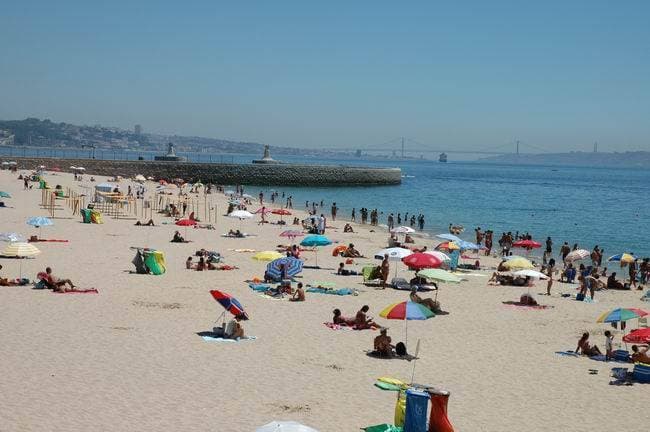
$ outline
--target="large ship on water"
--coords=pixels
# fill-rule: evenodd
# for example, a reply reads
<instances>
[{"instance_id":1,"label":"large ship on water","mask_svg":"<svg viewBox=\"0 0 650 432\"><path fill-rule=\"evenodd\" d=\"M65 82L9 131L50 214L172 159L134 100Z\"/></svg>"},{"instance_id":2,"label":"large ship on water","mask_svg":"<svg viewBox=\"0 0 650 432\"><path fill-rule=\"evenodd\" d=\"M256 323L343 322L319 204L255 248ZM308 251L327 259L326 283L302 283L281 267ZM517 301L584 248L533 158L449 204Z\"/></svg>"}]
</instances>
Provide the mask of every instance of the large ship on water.
<instances>
[{"instance_id":1,"label":"large ship on water","mask_svg":"<svg viewBox=\"0 0 650 432\"><path fill-rule=\"evenodd\" d=\"M443 152L439 156L439 162L447 162L447 154Z\"/></svg>"}]
</instances>

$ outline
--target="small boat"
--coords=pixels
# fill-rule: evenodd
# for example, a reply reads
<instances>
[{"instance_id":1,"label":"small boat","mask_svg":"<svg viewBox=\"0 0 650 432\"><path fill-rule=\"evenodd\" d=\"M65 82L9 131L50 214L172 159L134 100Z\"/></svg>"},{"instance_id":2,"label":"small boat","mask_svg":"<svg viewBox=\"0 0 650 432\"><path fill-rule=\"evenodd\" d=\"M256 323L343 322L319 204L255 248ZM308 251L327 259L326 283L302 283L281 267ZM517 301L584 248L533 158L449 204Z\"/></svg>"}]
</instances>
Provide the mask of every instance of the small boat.
<instances>
[{"instance_id":1,"label":"small boat","mask_svg":"<svg viewBox=\"0 0 650 432\"><path fill-rule=\"evenodd\" d=\"M445 162L446 164L447 160L447 154L443 152L439 156L439 162Z\"/></svg>"}]
</instances>

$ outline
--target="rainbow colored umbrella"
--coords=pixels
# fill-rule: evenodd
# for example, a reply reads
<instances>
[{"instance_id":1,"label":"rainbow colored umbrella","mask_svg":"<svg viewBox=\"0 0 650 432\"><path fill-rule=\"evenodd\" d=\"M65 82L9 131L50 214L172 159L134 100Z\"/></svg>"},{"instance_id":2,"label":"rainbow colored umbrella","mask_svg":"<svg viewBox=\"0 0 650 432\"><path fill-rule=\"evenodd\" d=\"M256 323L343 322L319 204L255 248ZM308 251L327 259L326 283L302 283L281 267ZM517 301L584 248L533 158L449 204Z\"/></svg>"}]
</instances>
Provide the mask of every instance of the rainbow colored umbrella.
<instances>
[{"instance_id":1,"label":"rainbow colored umbrella","mask_svg":"<svg viewBox=\"0 0 650 432\"><path fill-rule=\"evenodd\" d=\"M596 322L599 323L606 323L626 321L632 319L636 319L648 315L648 312L642 309L636 308L616 308L600 315Z\"/></svg>"},{"instance_id":2,"label":"rainbow colored umbrella","mask_svg":"<svg viewBox=\"0 0 650 432\"><path fill-rule=\"evenodd\" d=\"M431 310L421 304L409 301L404 302L395 303L385 308L380 312L380 316L387 319L406 320L405 337L405 344L407 347L408 335L408 320L425 320L434 317L435 315Z\"/></svg>"},{"instance_id":3,"label":"rainbow colored umbrella","mask_svg":"<svg viewBox=\"0 0 650 432\"><path fill-rule=\"evenodd\" d=\"M210 293L216 301L222 305L226 311L230 312L234 316L240 316L243 320L248 320L249 318L243 307L240 302L229 294L223 292L218 290L211 290Z\"/></svg>"}]
</instances>

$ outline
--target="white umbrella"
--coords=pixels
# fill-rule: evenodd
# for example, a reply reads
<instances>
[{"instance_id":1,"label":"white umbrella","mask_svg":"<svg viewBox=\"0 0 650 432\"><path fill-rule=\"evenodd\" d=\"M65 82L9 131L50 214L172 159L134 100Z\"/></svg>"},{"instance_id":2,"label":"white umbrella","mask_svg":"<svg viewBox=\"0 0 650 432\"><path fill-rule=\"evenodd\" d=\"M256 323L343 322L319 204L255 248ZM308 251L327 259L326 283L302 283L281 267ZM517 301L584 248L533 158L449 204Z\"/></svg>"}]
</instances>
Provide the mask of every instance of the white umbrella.
<instances>
[{"instance_id":1,"label":"white umbrella","mask_svg":"<svg viewBox=\"0 0 650 432\"><path fill-rule=\"evenodd\" d=\"M11 242L23 242L26 240L24 236L18 233L12 232L3 232L5 233L0 233L0 241Z\"/></svg>"},{"instance_id":2,"label":"white umbrella","mask_svg":"<svg viewBox=\"0 0 650 432\"><path fill-rule=\"evenodd\" d=\"M146 179L143 175L139 174L134 177L134 179L135 181L142 182L146 181Z\"/></svg>"},{"instance_id":3,"label":"white umbrella","mask_svg":"<svg viewBox=\"0 0 650 432\"><path fill-rule=\"evenodd\" d=\"M247 211L243 210L236 210L227 215L229 216L227 217L236 218L237 218L241 220L245 219L249 219L253 217L253 214Z\"/></svg>"},{"instance_id":4,"label":"white umbrella","mask_svg":"<svg viewBox=\"0 0 650 432\"><path fill-rule=\"evenodd\" d=\"M404 234L413 233L416 231L412 228L407 226L399 226L390 230L391 233L400 234Z\"/></svg>"},{"instance_id":5,"label":"white umbrella","mask_svg":"<svg viewBox=\"0 0 650 432\"><path fill-rule=\"evenodd\" d=\"M579 249L572 251L566 256L565 261L567 262L571 262L581 260L590 256L590 252L584 249Z\"/></svg>"},{"instance_id":6,"label":"white umbrella","mask_svg":"<svg viewBox=\"0 0 650 432\"><path fill-rule=\"evenodd\" d=\"M538 271L530 269L523 269L525 270L521 270L513 272L513 275L518 276L529 277L537 279L548 279L547 275Z\"/></svg>"},{"instance_id":7,"label":"white umbrella","mask_svg":"<svg viewBox=\"0 0 650 432\"><path fill-rule=\"evenodd\" d=\"M28 257L32 257L41 253L41 251L31 244L23 242L12 242L0 253L4 256L23 258ZM22 261L21 259L19 264L20 272L20 277L22 280Z\"/></svg>"},{"instance_id":8,"label":"white umbrella","mask_svg":"<svg viewBox=\"0 0 650 432\"><path fill-rule=\"evenodd\" d=\"M256 429L255 432L318 432L317 430L312 428L293 421L273 421Z\"/></svg>"},{"instance_id":9,"label":"white umbrella","mask_svg":"<svg viewBox=\"0 0 650 432\"><path fill-rule=\"evenodd\" d=\"M388 255L390 261L401 261L405 257L410 255L414 252L408 249L396 247L388 248L377 251L374 255L376 259L383 259L385 255Z\"/></svg>"}]
</instances>

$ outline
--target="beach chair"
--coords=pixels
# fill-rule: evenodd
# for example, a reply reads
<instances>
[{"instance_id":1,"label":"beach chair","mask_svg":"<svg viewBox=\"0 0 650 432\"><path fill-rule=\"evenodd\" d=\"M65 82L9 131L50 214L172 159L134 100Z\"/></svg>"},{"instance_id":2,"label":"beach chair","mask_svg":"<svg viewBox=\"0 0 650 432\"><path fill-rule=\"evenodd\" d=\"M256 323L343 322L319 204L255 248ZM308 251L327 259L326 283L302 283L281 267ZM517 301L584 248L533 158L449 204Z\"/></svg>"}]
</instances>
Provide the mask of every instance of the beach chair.
<instances>
[{"instance_id":1,"label":"beach chair","mask_svg":"<svg viewBox=\"0 0 650 432\"><path fill-rule=\"evenodd\" d=\"M379 280L381 279L381 272L378 266L369 265L362 268L363 282L366 283Z\"/></svg>"},{"instance_id":2,"label":"beach chair","mask_svg":"<svg viewBox=\"0 0 650 432\"><path fill-rule=\"evenodd\" d=\"M617 350L613 351L613 356L614 360L622 362L629 362L630 360L630 355L628 351L624 350Z\"/></svg>"},{"instance_id":3,"label":"beach chair","mask_svg":"<svg viewBox=\"0 0 650 432\"><path fill-rule=\"evenodd\" d=\"M636 363L633 370L632 374L632 378L636 381L642 383L650 383L650 364Z\"/></svg>"}]
</instances>

